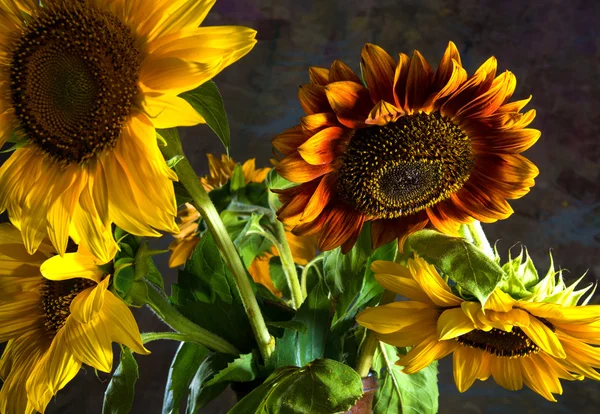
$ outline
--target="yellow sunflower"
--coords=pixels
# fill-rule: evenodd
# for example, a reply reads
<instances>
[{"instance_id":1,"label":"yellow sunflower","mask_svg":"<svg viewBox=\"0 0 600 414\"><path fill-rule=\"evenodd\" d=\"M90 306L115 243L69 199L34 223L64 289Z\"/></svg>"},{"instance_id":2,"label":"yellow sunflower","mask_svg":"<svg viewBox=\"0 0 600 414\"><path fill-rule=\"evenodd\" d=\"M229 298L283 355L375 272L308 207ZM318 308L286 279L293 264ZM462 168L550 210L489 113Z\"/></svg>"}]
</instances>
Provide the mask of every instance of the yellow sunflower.
<instances>
[{"instance_id":1,"label":"yellow sunflower","mask_svg":"<svg viewBox=\"0 0 600 414\"><path fill-rule=\"evenodd\" d=\"M205 121L179 94L194 89L249 52L255 43L255 30L237 26L199 27L215 0L122 0L116 1L94 0L5 0L0 3L0 146L14 132L20 141L19 147L0 170L0 212L8 210L12 222L21 229L26 248L32 254L47 235L61 256L65 253L69 235L82 244L102 262L110 261L117 249L110 229L113 222L131 234L158 237L158 231L176 232L175 218L177 211L172 181L177 180L176 174L168 168L157 145L155 129L194 125Z\"/></svg>"},{"instance_id":2,"label":"yellow sunflower","mask_svg":"<svg viewBox=\"0 0 600 414\"><path fill-rule=\"evenodd\" d=\"M560 379L572 380L587 377L600 381L600 374L596 370L600 365L600 349L589 344L600 345L600 305L578 306L573 297L581 297L585 290L576 292L573 285L567 288L564 284L554 284L554 272L541 282L540 286L552 279L552 295L535 295L517 300L496 288L483 308L479 302L467 301L455 295L433 267L420 258L408 261L408 268L391 262L377 261L372 266L377 281L387 289L404 296L410 300L367 309L357 316L357 323L375 332L381 341L400 347L415 346L397 362L408 375L453 352L454 376L458 390L464 393L477 379L485 380L492 375L497 384L509 390L520 390L524 384L550 401L556 401L553 394L562 394Z\"/></svg>"},{"instance_id":3,"label":"yellow sunflower","mask_svg":"<svg viewBox=\"0 0 600 414\"><path fill-rule=\"evenodd\" d=\"M169 267L180 267L189 258L200 239L197 221L201 214L190 203L185 203L178 211L180 232L174 236L175 240L170 245L171 255L169 261ZM207 154L209 166L209 175L199 179L207 191L211 191L224 185L233 175L237 163L231 158L226 155L222 155L220 160L212 154ZM260 283L267 287L271 292L277 295L282 294L275 286L270 276L269 265L269 258L280 255L274 246L270 251L256 258L251 264L248 270L256 283ZM298 237L289 232L285 233L296 264L305 265L316 256L316 237ZM246 183L260 183L264 181L271 168L256 169L254 158L242 163L242 169Z\"/></svg>"},{"instance_id":4,"label":"yellow sunflower","mask_svg":"<svg viewBox=\"0 0 600 414\"><path fill-rule=\"evenodd\" d=\"M299 87L299 100L306 114L299 125L285 131L273 139L273 147L283 156L276 169L281 176L301 185L278 191L283 205L278 212L280 219L294 227L294 233L300 235L319 234L319 250L329 250L341 245L344 253L353 246L366 220L372 222L371 231L373 246L377 247L396 238L400 239L430 224L442 232L457 235L459 224L474 221L491 222L508 217L513 211L506 200L520 197L528 192L538 171L534 164L519 154L535 143L540 136L539 130L525 128L534 120L535 111L519 112L531 99L509 102L516 85L515 75L508 71L496 76L497 60L491 56L472 76L467 76L455 45L450 42L435 73L417 50L411 58L401 53L397 61L377 45L366 44L362 50L361 67L365 84L345 63L336 60L329 69L310 67L310 84Z\"/></svg>"},{"instance_id":5,"label":"yellow sunflower","mask_svg":"<svg viewBox=\"0 0 600 414\"><path fill-rule=\"evenodd\" d=\"M0 414L7 414L43 412L51 398L73 378L84 364L105 372L111 372L113 357L112 342L118 342L141 354L149 353L143 346L136 322L129 308L108 289L111 278L96 267L94 257L80 249L79 253L67 253L64 257L52 256L55 252L50 243L43 241L34 255L30 256L24 246L19 230L8 223L0 224L0 342L9 342L0 360L0 377L5 382L0 391Z\"/></svg>"}]
</instances>

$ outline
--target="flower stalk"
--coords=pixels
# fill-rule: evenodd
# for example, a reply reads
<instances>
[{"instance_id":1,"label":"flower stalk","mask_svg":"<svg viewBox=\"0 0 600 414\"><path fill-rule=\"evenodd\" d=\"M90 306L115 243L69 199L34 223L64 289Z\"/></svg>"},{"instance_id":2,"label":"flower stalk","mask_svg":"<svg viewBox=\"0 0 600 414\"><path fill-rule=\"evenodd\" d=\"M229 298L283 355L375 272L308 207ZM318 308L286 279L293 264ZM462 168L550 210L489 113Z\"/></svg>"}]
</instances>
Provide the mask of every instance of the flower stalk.
<instances>
[{"instance_id":1,"label":"flower stalk","mask_svg":"<svg viewBox=\"0 0 600 414\"><path fill-rule=\"evenodd\" d=\"M205 221L229 270L230 270L239 293L246 313L248 317L260 351L266 361L273 352L275 344L274 338L270 335L259 307L245 268L218 212L205 189L200 182L193 168L184 154L178 134L174 133L168 133L163 136L167 142L167 146L160 147L166 159L172 159L176 157L183 157L176 164L174 168L180 180L191 196L196 207Z\"/></svg>"},{"instance_id":2,"label":"flower stalk","mask_svg":"<svg viewBox=\"0 0 600 414\"><path fill-rule=\"evenodd\" d=\"M276 245L282 264L283 269L291 292L294 309L298 309L304 301L304 297L298 276L292 253L286 235L284 225L279 221L275 220L274 230L275 230Z\"/></svg>"},{"instance_id":3,"label":"flower stalk","mask_svg":"<svg viewBox=\"0 0 600 414\"><path fill-rule=\"evenodd\" d=\"M494 251L489 242L487 238L479 221L472 221L474 222L464 225L468 230L473 244L480 249L485 252L488 257L494 258Z\"/></svg>"},{"instance_id":4,"label":"flower stalk","mask_svg":"<svg viewBox=\"0 0 600 414\"><path fill-rule=\"evenodd\" d=\"M148 342L152 340L163 339L172 339L196 343L204 346L214 351L238 356L240 353L234 346L222 338L190 321L182 315L155 289L151 285L148 288L148 301L147 305L168 325L177 332L147 334L143 341Z\"/></svg>"},{"instance_id":5,"label":"flower stalk","mask_svg":"<svg viewBox=\"0 0 600 414\"><path fill-rule=\"evenodd\" d=\"M356 366L357 373L363 378L367 377L371 368L375 352L379 344L379 341L373 331L367 329L367 335L361 347ZM395 300L396 294L393 292L385 290L383 294L379 306L391 303Z\"/></svg>"}]
</instances>

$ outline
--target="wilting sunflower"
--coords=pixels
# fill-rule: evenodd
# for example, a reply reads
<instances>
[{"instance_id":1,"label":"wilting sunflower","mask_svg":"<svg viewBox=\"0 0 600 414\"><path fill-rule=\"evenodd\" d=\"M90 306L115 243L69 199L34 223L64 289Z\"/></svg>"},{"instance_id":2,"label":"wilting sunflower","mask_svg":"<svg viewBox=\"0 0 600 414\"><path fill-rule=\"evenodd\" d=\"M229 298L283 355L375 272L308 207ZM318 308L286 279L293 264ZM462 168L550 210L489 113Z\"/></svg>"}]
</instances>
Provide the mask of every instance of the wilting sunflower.
<instances>
[{"instance_id":1,"label":"wilting sunflower","mask_svg":"<svg viewBox=\"0 0 600 414\"><path fill-rule=\"evenodd\" d=\"M73 378L84 364L105 372L110 372L113 358L112 342L118 342L141 354L149 354L142 344L138 327L132 314L127 306L108 289L110 277L97 268L93 257L81 250L77 253L68 253L63 257L56 255L53 247L44 240L34 255L30 256L24 247L19 230L8 223L0 224L0 342L9 342L0 360L0 376L4 382L0 392L0 414L32 413L38 411L43 413L50 399Z\"/></svg>"},{"instance_id":2,"label":"wilting sunflower","mask_svg":"<svg viewBox=\"0 0 600 414\"><path fill-rule=\"evenodd\" d=\"M306 114L299 124L274 138L273 145L283 156L276 169L285 178L300 185L279 191L283 205L278 213L280 219L294 226L294 233L300 235L319 234L319 249L328 250L341 246L347 252L355 242L365 221L372 221L372 242L375 247L423 228L430 223L442 232L456 235L459 224L474 221L491 222L508 217L513 211L505 199L519 198L528 192L539 170L531 162L519 154L535 143L541 134L538 130L525 128L535 118L535 110L519 113L530 99L509 102L516 85L515 75L507 71L496 77L496 58L490 57L472 76L467 76L455 45L450 42L435 73L417 50L411 58L401 53L398 62L377 45L366 44L362 51L361 67L365 84L345 63L335 60L330 69L310 68L310 84L299 87L299 100Z\"/></svg>"},{"instance_id":3,"label":"wilting sunflower","mask_svg":"<svg viewBox=\"0 0 600 414\"><path fill-rule=\"evenodd\" d=\"M404 367L403 371L411 375L435 361L453 352L454 376L458 390L464 393L477 379L485 380L491 376L501 386L509 390L520 390L524 384L550 401L555 401L553 394L562 394L562 388L559 379L573 380L585 377L600 380L600 374L594 368L600 368L600 349L589 344L600 345L600 305L577 306L577 299L586 291L574 291L574 286L555 285L553 272L538 284L537 295L516 300L497 288L483 307L479 302L467 301L455 295L433 266L418 258L408 262L408 268L391 262L377 261L372 266L377 281L387 289L411 299L364 310L357 318L358 323L376 332L380 340L395 346L415 346L396 363ZM548 294L539 295L542 290L547 290Z\"/></svg>"},{"instance_id":4,"label":"wilting sunflower","mask_svg":"<svg viewBox=\"0 0 600 414\"><path fill-rule=\"evenodd\" d=\"M215 1L124 0L116 1L94 0L7 0L0 3L0 145L5 143L14 131L19 147L0 170L0 212L8 209L11 221L21 229L27 250L32 254L47 235L60 254L64 254L70 236L84 245L101 261L108 262L117 250L111 231L112 221L132 235L159 236L157 230L177 232L174 220L177 212L172 181L178 177L168 168L157 145L155 129L194 125L205 121L179 94L194 89L249 52L255 43L255 31L244 27L198 27Z\"/></svg>"},{"instance_id":5,"label":"wilting sunflower","mask_svg":"<svg viewBox=\"0 0 600 414\"><path fill-rule=\"evenodd\" d=\"M174 236L175 240L170 244L169 248L172 252L169 261L169 267L177 267L183 265L190 256L200 239L197 221L200 215L193 205L186 203L178 211L180 232ZM230 157L222 155L220 160L212 154L207 154L210 174L199 179L207 191L211 191L224 185L232 178L237 163ZM316 256L316 239L312 237L298 237L289 232L285 233L296 264L305 265ZM248 269L255 282L262 284L275 294L281 293L275 286L270 276L269 265L269 258L280 255L274 246L270 252L265 253L254 260ZM264 181L271 168L255 169L255 159L250 159L242 164L242 170L246 184L251 183L260 183Z\"/></svg>"}]
</instances>

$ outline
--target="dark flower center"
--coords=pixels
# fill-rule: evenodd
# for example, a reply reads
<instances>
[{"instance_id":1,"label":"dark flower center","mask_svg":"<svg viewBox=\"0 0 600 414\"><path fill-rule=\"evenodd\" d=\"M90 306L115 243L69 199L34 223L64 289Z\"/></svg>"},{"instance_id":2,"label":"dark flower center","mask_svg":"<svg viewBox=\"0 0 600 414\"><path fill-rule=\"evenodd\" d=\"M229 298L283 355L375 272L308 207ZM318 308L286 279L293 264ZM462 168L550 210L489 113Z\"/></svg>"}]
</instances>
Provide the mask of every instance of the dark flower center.
<instances>
[{"instance_id":1,"label":"dark flower center","mask_svg":"<svg viewBox=\"0 0 600 414\"><path fill-rule=\"evenodd\" d=\"M12 101L23 135L54 160L63 164L82 163L103 150L112 148L120 135L121 129L129 114L134 98L138 92L138 81L141 58L130 29L110 13L76 2L68 5L62 2L60 6L50 5L38 8L31 21L23 26L23 32L12 54L11 71L11 91Z\"/></svg>"},{"instance_id":2,"label":"dark flower center","mask_svg":"<svg viewBox=\"0 0 600 414\"><path fill-rule=\"evenodd\" d=\"M499 357L524 357L530 354L535 354L539 352L540 348L525 334L521 328L515 326L510 333L499 329L494 328L490 331L474 330L466 334L460 336L455 340L464 345L483 350ZM538 319L541 321L554 332L554 327L551 323L542 319Z\"/></svg>"},{"instance_id":3,"label":"dark flower center","mask_svg":"<svg viewBox=\"0 0 600 414\"><path fill-rule=\"evenodd\" d=\"M473 157L470 139L460 129L457 125L437 113L428 115L423 113L402 117L392 123L359 129L355 131L344 154L339 172L339 191L343 198L361 212L372 218L395 218L416 213L448 198L462 187L468 179L473 165Z\"/></svg>"},{"instance_id":4,"label":"dark flower center","mask_svg":"<svg viewBox=\"0 0 600 414\"><path fill-rule=\"evenodd\" d=\"M71 303L79 293L87 289L96 285L94 282L88 279L78 278L62 281L53 281L45 279L41 289L42 301L41 305L44 316L44 329L52 339L56 334L64 325L70 313L70 307Z\"/></svg>"}]
</instances>

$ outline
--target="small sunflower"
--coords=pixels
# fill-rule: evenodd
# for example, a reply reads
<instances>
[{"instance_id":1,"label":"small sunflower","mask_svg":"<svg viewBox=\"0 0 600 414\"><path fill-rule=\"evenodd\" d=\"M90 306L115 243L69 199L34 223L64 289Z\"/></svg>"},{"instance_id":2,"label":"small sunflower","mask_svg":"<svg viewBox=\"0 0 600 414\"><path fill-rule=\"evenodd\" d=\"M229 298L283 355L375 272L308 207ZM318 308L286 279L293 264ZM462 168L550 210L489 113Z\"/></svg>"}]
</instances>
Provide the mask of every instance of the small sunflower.
<instances>
[{"instance_id":1,"label":"small sunflower","mask_svg":"<svg viewBox=\"0 0 600 414\"><path fill-rule=\"evenodd\" d=\"M244 27L199 27L215 1L197 0L184 1L144 0L47 0L8 0L0 2L0 146L15 132L20 145L0 170L0 212L8 210L11 221L21 229L26 249L32 254L47 235L61 256L65 253L69 236L80 242L104 263L111 260L117 250L110 227L113 222L129 233L142 236L158 236L158 231L176 232L175 218L177 211L172 182L178 177L166 164L157 145L155 129L195 125L205 121L180 94L198 87L250 51L255 43L255 31Z\"/></svg>"},{"instance_id":2,"label":"small sunflower","mask_svg":"<svg viewBox=\"0 0 600 414\"><path fill-rule=\"evenodd\" d=\"M51 398L75 377L83 363L105 372L111 372L113 356L112 342L118 342L141 354L149 354L142 344L138 326L129 308L108 289L111 278L96 267L94 257L80 249L79 253L68 253L63 257L57 256L51 257L55 252L52 245L43 240L34 256L30 256L24 247L19 230L8 223L0 224L0 342L9 342L0 360L0 377L5 382L0 391L0 414L43 412Z\"/></svg>"},{"instance_id":3,"label":"small sunflower","mask_svg":"<svg viewBox=\"0 0 600 414\"><path fill-rule=\"evenodd\" d=\"M375 247L406 236L430 224L442 232L457 235L459 224L473 221L492 222L510 216L513 211L506 200L524 196L533 185L538 168L519 154L534 144L540 136L539 130L525 128L534 120L535 111L519 112L531 99L509 102L516 85L515 75L508 71L496 77L497 61L491 56L472 76L467 76L455 45L450 42L435 73L417 50L411 58L401 53L398 62L377 45L366 44L362 51L361 66L364 82L344 63L335 60L330 69L310 67L310 84L299 87L299 100L306 114L299 125L285 131L273 139L273 146L283 157L276 168L281 176L301 185L278 191L283 205L277 213L281 220L294 226L293 232L298 235L319 234L319 250L328 250L341 246L345 253L352 247L366 221L372 221L372 242Z\"/></svg>"},{"instance_id":4,"label":"small sunflower","mask_svg":"<svg viewBox=\"0 0 600 414\"><path fill-rule=\"evenodd\" d=\"M497 384L509 390L520 390L524 384L550 401L556 401L553 394L562 394L560 379L573 380L587 377L600 381L600 349L591 345L600 345L600 305L577 306L577 301L587 289L574 292L574 285L554 284L554 272L539 282L536 294L517 300L496 288L483 308L479 302L469 301L455 295L433 266L419 258L408 261L408 268L391 262L377 261L372 266L377 281L387 289L404 296L410 300L367 309L357 316L357 323L375 332L381 341L400 347L415 346L397 362L408 375L414 373L453 352L454 376L458 390L464 393L477 379L485 380L492 375ZM539 295L546 290L548 294Z\"/></svg>"},{"instance_id":5,"label":"small sunflower","mask_svg":"<svg viewBox=\"0 0 600 414\"><path fill-rule=\"evenodd\" d=\"M170 244L169 248L172 252L169 261L169 267L180 267L189 258L200 239L197 221L200 215L193 205L186 203L178 211L180 232L174 235L175 240ZM231 158L226 155L222 155L220 160L212 154L207 154L209 166L209 175L199 178L204 187L209 192L226 184L228 180L232 178L237 163ZM248 269L255 282L263 284L274 294L280 295L280 291L276 288L270 276L269 263L271 257L280 255L274 246L270 252L265 253L254 260ZM305 265L316 256L316 239L312 237L298 237L289 232L285 233L296 264ZM256 169L254 158L242 163L242 170L246 184L263 182L271 168Z\"/></svg>"}]
</instances>

